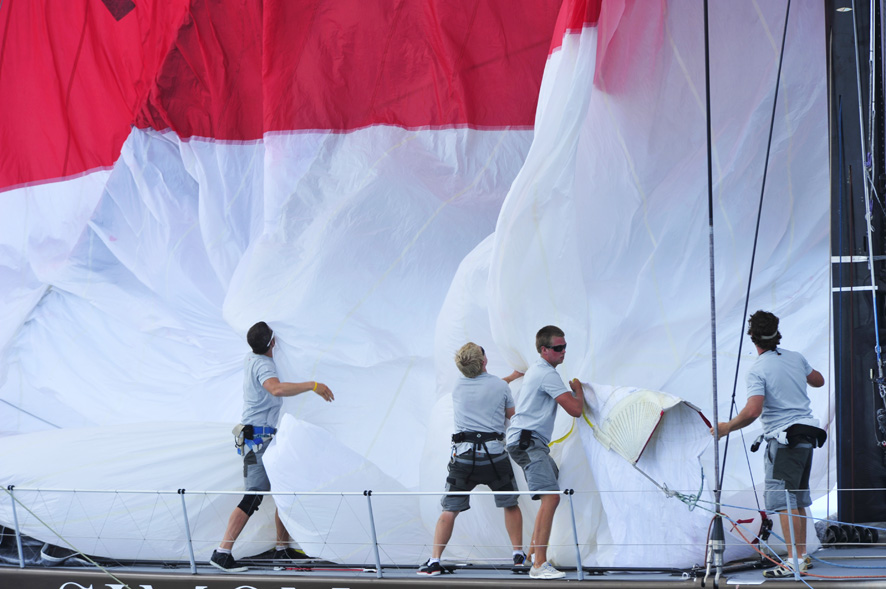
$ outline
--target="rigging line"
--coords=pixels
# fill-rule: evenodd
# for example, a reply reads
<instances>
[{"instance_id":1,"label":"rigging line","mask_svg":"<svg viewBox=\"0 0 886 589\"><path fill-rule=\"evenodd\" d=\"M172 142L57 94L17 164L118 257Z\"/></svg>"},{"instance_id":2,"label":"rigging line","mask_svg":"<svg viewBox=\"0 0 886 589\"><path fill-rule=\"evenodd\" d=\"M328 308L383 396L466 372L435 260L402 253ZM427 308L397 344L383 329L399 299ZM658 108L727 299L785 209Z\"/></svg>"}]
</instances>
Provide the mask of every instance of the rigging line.
<instances>
[{"instance_id":1,"label":"rigging line","mask_svg":"<svg viewBox=\"0 0 886 589\"><path fill-rule=\"evenodd\" d=\"M791 1L787 0L783 33L778 65L767 146L765 157L753 244L743 313L741 317L741 325L738 352L735 369L732 393L732 406L730 410L730 420L732 417L732 411L735 406L735 398L744 337L744 326L748 311L756 252L759 238L762 209L769 164L775 117L777 109L780 82L784 56ZM729 445L729 435L727 435L723 456L723 468L717 483L718 488L722 485ZM755 488L754 493L756 498L757 493Z\"/></svg>"},{"instance_id":2,"label":"rigging line","mask_svg":"<svg viewBox=\"0 0 886 589\"><path fill-rule=\"evenodd\" d=\"M15 502L31 515L38 522L54 534L80 556L82 557L122 586L127 589L132 589L129 585L125 583L116 576L109 570L75 547L68 539L64 537L56 530L41 518L27 506L23 503L6 487L0 486L5 493L10 496L11 500Z\"/></svg>"},{"instance_id":3,"label":"rigging line","mask_svg":"<svg viewBox=\"0 0 886 589\"><path fill-rule=\"evenodd\" d=\"M783 560L777 554L773 548L761 538L757 537L761 546L765 548L774 554L778 561L767 555L760 549L753 545L753 543L746 538L740 529L741 525L724 515L732 524L733 522L734 529L745 542L764 559L768 560L778 565L785 564L785 560ZM799 580L799 581L811 589L813 588L801 575L794 578Z\"/></svg>"},{"instance_id":4,"label":"rigging line","mask_svg":"<svg viewBox=\"0 0 886 589\"><path fill-rule=\"evenodd\" d=\"M871 165L866 167L866 173L870 173L873 168L875 124L876 124L876 80L875 57L875 16L876 14L874 0L870 0L869 11L869 46L868 61L869 67L868 71L869 89L868 134L868 156L871 161ZM873 174L868 184L874 192Z\"/></svg>"},{"instance_id":5,"label":"rigging line","mask_svg":"<svg viewBox=\"0 0 886 589\"><path fill-rule=\"evenodd\" d=\"M875 350L877 365L877 377L876 381L882 398L884 395L883 368L881 356L876 295L876 281L873 264L873 245L871 221L870 183L867 173L863 174L864 181L865 215L867 230L868 256L868 267L870 272L872 289L871 290L873 309L875 344ZM852 0L853 26L853 34L855 61L859 124L862 160L865 171L871 164L871 153L866 151L865 138L866 131L862 106L860 59L858 49L858 30L856 1ZM872 76L869 82L873 87L874 81ZM873 20L874 15L870 14L868 19Z\"/></svg>"},{"instance_id":6,"label":"rigging line","mask_svg":"<svg viewBox=\"0 0 886 589\"><path fill-rule=\"evenodd\" d=\"M873 203L876 202L879 206L881 211L886 215L886 206L882 201L879 195L876 190L873 179L869 169L866 169L865 172L868 177L867 179L871 186L872 199L871 208L869 213L873 213Z\"/></svg>"},{"instance_id":7,"label":"rigging line","mask_svg":"<svg viewBox=\"0 0 886 589\"><path fill-rule=\"evenodd\" d=\"M0 402L4 403L9 406L27 415L58 429L62 429L61 427L42 418L16 405L15 405L4 399L0 399Z\"/></svg>"},{"instance_id":8,"label":"rigging line","mask_svg":"<svg viewBox=\"0 0 886 589\"><path fill-rule=\"evenodd\" d=\"M735 530L742 539L755 551L764 559L777 564L786 562L781 559L769 545L765 544L766 548L773 552L778 561L755 547L741 532L737 524ZM882 575L839 576L827 576L807 572L802 576L806 577L820 579L838 579L842 580L859 579L882 579ZM868 567L856 565L843 565L826 561L812 555L808 555L813 559L819 562L837 567L862 569L867 568L877 568L882 569L882 567ZM801 576L801 582L811 587L805 580ZM783 541L783 539L775 535L778 539Z\"/></svg>"},{"instance_id":9,"label":"rigging line","mask_svg":"<svg viewBox=\"0 0 886 589\"><path fill-rule=\"evenodd\" d=\"M883 212L886 213L886 207L882 199L877 191L871 170L871 168L866 168L865 172L868 176L868 178L872 195L873 195L872 200L878 204Z\"/></svg>"}]
</instances>

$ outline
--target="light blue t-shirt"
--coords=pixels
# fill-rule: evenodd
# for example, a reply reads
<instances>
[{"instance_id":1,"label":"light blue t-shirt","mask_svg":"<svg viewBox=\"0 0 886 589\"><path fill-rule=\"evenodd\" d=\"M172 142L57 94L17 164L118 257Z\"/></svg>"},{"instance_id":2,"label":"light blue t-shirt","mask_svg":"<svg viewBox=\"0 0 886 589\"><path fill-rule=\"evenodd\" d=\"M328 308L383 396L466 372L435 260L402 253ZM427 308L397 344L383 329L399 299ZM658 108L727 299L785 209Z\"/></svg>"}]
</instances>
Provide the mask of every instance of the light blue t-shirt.
<instances>
[{"instance_id":1,"label":"light blue t-shirt","mask_svg":"<svg viewBox=\"0 0 886 589\"><path fill-rule=\"evenodd\" d=\"M511 445L519 442L521 430L531 430L543 443L548 444L552 434L558 405L555 398L566 392L572 393L555 369L544 358L539 358L533 365L529 367L524 376L522 389L516 404L516 413L512 418L507 434L507 444Z\"/></svg>"},{"instance_id":2,"label":"light blue t-shirt","mask_svg":"<svg viewBox=\"0 0 886 589\"><path fill-rule=\"evenodd\" d=\"M244 364L244 380L243 384L244 398L244 405L241 423L257 426L265 426L276 427L283 399L270 394L263 386L264 382L271 378L278 378L275 363L271 357L250 353L246 357Z\"/></svg>"},{"instance_id":3,"label":"light blue t-shirt","mask_svg":"<svg viewBox=\"0 0 886 589\"><path fill-rule=\"evenodd\" d=\"M746 380L747 396L764 396L763 408L760 418L765 436L771 439L791 425L798 423L819 426L818 422L812 414L808 395L806 378L813 370L802 354L777 347L779 354L774 351L767 351L759 355L747 374Z\"/></svg>"},{"instance_id":4,"label":"light blue t-shirt","mask_svg":"<svg viewBox=\"0 0 886 589\"><path fill-rule=\"evenodd\" d=\"M490 432L505 433L505 410L515 406L508 384L503 380L485 372L473 378L460 377L453 392L453 400L455 432ZM487 441L486 446L490 454L497 454L505 451L503 443L497 440ZM465 442L454 445L456 454L460 454L471 449L473 444Z\"/></svg>"}]
</instances>

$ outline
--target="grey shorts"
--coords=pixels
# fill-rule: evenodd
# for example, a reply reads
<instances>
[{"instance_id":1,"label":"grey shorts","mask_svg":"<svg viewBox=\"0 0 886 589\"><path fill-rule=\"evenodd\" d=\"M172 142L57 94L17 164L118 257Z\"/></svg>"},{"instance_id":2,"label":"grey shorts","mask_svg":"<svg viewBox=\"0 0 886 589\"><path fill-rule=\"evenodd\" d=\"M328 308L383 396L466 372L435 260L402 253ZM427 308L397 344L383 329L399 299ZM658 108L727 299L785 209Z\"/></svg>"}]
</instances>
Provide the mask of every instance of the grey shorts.
<instances>
[{"instance_id":1,"label":"grey shorts","mask_svg":"<svg viewBox=\"0 0 886 589\"><path fill-rule=\"evenodd\" d=\"M555 462L550 456L550 451L547 445L533 437L528 448L524 450L517 444L507 446L507 450L512 459L522 468L529 491L559 491L558 479L559 471ZM531 499L536 500L540 499L540 495L533 495Z\"/></svg>"},{"instance_id":2,"label":"grey shorts","mask_svg":"<svg viewBox=\"0 0 886 589\"><path fill-rule=\"evenodd\" d=\"M478 485L486 485L493 491L516 491L517 487L510 461L507 453L489 455L483 454L473 455L473 450L455 457L448 465L449 473L446 480L446 491L471 491ZM470 495L445 495L441 500L442 510L456 512L465 511L470 508ZM518 504L519 495L494 495L495 505L501 508L514 506Z\"/></svg>"},{"instance_id":3,"label":"grey shorts","mask_svg":"<svg viewBox=\"0 0 886 589\"><path fill-rule=\"evenodd\" d=\"M243 458L243 466L246 491L271 491L271 485L263 464L263 455L270 443L269 439L267 442L263 444L257 452L251 450L246 453Z\"/></svg>"},{"instance_id":4,"label":"grey shorts","mask_svg":"<svg viewBox=\"0 0 886 589\"><path fill-rule=\"evenodd\" d=\"M808 507L812 502L809 490L809 478L811 470L813 449L812 445L808 443L800 443L792 448L771 439L767 445L764 462L765 470L765 505L767 510L774 511L783 511ZM786 498L785 489L790 490Z\"/></svg>"}]
</instances>

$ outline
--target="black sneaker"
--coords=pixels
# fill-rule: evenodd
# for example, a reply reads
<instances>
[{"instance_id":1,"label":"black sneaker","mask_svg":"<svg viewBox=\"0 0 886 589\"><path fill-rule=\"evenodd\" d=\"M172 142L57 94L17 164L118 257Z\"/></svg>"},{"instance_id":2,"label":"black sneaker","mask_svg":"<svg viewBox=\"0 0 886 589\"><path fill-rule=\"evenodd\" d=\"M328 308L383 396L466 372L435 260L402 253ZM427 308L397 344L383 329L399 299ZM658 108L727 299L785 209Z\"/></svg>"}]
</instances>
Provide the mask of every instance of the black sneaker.
<instances>
[{"instance_id":1,"label":"black sneaker","mask_svg":"<svg viewBox=\"0 0 886 589\"><path fill-rule=\"evenodd\" d=\"M512 571L516 573L523 573L528 572L528 568L531 564L526 555L526 554L521 552L520 554L513 554L513 564Z\"/></svg>"},{"instance_id":2,"label":"black sneaker","mask_svg":"<svg viewBox=\"0 0 886 589\"><path fill-rule=\"evenodd\" d=\"M417 572L418 575L435 576L441 575L444 571L442 567L439 562L431 562L430 558L426 563L420 566Z\"/></svg>"},{"instance_id":3,"label":"black sneaker","mask_svg":"<svg viewBox=\"0 0 886 589\"><path fill-rule=\"evenodd\" d=\"M288 547L282 550L276 550L273 556L273 561L303 560L312 560L313 558L301 550Z\"/></svg>"},{"instance_id":4,"label":"black sneaker","mask_svg":"<svg viewBox=\"0 0 886 589\"><path fill-rule=\"evenodd\" d=\"M231 553L221 553L215 550L212 555L209 562L212 566L224 572L231 573L243 572L248 570L248 567L240 565L233 557Z\"/></svg>"}]
</instances>

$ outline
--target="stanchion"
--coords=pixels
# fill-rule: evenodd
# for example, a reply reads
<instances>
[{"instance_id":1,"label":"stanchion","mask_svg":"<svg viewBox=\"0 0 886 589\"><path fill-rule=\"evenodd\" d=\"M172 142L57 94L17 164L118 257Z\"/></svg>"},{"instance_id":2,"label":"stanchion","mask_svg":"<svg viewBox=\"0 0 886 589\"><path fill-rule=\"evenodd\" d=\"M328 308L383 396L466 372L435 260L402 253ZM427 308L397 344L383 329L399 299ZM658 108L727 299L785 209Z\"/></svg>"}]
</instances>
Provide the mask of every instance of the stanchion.
<instances>
[{"instance_id":1,"label":"stanchion","mask_svg":"<svg viewBox=\"0 0 886 589\"><path fill-rule=\"evenodd\" d=\"M371 536L373 545L376 566L376 575L378 579L383 577L376 532L371 501L371 490L364 490L364 494L367 498L368 513L369 515Z\"/></svg>"},{"instance_id":2,"label":"stanchion","mask_svg":"<svg viewBox=\"0 0 886 589\"><path fill-rule=\"evenodd\" d=\"M191 535L185 499L185 489L178 489L178 494L180 495L184 520L187 543L189 554L191 570L191 574L196 574L196 564Z\"/></svg>"},{"instance_id":3,"label":"stanchion","mask_svg":"<svg viewBox=\"0 0 886 589\"><path fill-rule=\"evenodd\" d=\"M12 503L12 509L17 547L20 568L24 568L25 566L22 547L21 534L17 517L16 504L14 496L14 485L10 485L7 487Z\"/></svg>"},{"instance_id":4,"label":"stanchion","mask_svg":"<svg viewBox=\"0 0 886 589\"><path fill-rule=\"evenodd\" d=\"M568 496L571 514L572 526L576 552L577 566L577 580L584 580L582 561L575 517L574 503L573 499L574 491L573 489L567 489L563 492Z\"/></svg>"}]
</instances>

